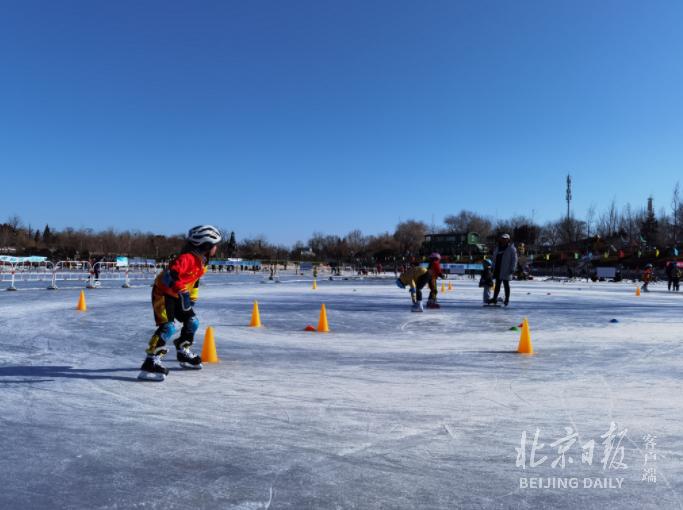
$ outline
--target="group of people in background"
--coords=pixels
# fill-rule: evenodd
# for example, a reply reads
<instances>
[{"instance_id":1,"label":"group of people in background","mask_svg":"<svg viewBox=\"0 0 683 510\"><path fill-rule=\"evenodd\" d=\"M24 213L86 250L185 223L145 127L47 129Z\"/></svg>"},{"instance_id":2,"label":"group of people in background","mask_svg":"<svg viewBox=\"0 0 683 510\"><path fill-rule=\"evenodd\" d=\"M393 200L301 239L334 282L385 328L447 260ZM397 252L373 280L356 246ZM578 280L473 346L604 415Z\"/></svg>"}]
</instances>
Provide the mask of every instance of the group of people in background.
<instances>
[{"instance_id":1,"label":"group of people in background","mask_svg":"<svg viewBox=\"0 0 683 510\"><path fill-rule=\"evenodd\" d=\"M483 305L499 305L499 294L504 288L503 306L508 306L510 299L510 282L518 263L518 254L509 234L503 234L498 237L497 244L491 259L485 259L483 263L483 269L479 284L483 289ZM396 281L398 288L409 288L411 299L413 303L412 312L423 312L422 299L422 289L427 285L430 290L426 308L431 309L441 308L437 301L438 295L437 278L447 279L440 265L441 257L439 253L433 253L429 256L426 268L414 256L410 261L409 267L404 270Z\"/></svg>"},{"instance_id":2,"label":"group of people in background","mask_svg":"<svg viewBox=\"0 0 683 510\"><path fill-rule=\"evenodd\" d=\"M681 276L683 276L683 272L677 260L673 259L666 264L665 272L666 272L668 292L679 292L680 282ZM649 284L656 280L656 273L653 264L647 263L642 274L641 279L643 283L642 290L645 292L649 292Z\"/></svg>"}]
</instances>

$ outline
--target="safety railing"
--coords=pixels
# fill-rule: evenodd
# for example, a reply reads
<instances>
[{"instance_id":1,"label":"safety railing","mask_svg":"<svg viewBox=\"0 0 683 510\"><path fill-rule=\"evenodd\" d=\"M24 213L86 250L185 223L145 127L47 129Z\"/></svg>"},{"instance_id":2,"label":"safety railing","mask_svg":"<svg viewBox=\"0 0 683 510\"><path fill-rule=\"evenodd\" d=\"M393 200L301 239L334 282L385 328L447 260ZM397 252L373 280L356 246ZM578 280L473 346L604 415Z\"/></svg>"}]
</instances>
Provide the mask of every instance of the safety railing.
<instances>
[{"instance_id":1,"label":"safety railing","mask_svg":"<svg viewBox=\"0 0 683 510\"><path fill-rule=\"evenodd\" d=\"M161 265L147 264L134 264L126 266L120 266L113 262L97 262L93 264L88 261L81 261L67 260L55 262L46 261L41 263L29 262L0 262L0 282L9 283L7 291L17 291L17 282L49 282L47 290L58 290L57 282L84 282L87 288L98 288L102 281L121 281L124 288L130 288L132 280L152 280L161 269Z\"/></svg>"}]
</instances>

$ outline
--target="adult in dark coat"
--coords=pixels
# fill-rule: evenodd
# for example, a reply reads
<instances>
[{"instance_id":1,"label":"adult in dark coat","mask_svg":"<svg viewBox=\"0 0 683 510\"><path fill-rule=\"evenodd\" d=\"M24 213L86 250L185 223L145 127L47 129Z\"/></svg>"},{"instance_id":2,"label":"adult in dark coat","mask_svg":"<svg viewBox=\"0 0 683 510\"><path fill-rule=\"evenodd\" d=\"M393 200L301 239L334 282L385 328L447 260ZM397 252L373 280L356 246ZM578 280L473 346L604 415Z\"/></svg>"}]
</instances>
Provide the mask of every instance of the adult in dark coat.
<instances>
[{"instance_id":1,"label":"adult in dark coat","mask_svg":"<svg viewBox=\"0 0 683 510\"><path fill-rule=\"evenodd\" d=\"M518 259L516 248L511 242L510 234L503 234L498 237L498 242L493 254L493 274L495 281L494 295L489 304L496 304L502 285L504 286L505 294L504 306L508 306L510 295L510 281L517 267Z\"/></svg>"}]
</instances>

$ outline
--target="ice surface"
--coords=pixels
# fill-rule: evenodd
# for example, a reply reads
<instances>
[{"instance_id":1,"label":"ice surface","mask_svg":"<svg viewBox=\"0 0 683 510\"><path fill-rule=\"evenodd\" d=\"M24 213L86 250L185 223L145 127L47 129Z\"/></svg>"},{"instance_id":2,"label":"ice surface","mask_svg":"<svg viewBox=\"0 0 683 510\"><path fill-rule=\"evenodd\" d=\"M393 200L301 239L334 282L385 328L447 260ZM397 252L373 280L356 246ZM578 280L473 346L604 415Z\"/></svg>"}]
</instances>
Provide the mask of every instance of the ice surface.
<instances>
[{"instance_id":1,"label":"ice surface","mask_svg":"<svg viewBox=\"0 0 683 510\"><path fill-rule=\"evenodd\" d=\"M0 382L2 439L0 509L71 508L106 509L152 508L291 509L320 508L683 508L683 332L683 295L668 294L661 284L637 298L634 284L534 282L514 282L511 308L482 308L481 291L472 280L455 280L454 291L441 296L442 310L411 313L409 296L388 280L319 281L314 292L309 278L285 277L282 284L262 284L263 277L209 275L196 310L202 323L196 349L200 350L205 326L213 325L221 363L196 371L182 371L170 354L167 359L171 372L163 384L135 380L147 340L154 329L147 282L122 290L118 281L87 292L88 312L74 310L81 286L71 285L54 292L28 286L0 294ZM520 488L520 478L623 479L621 488ZM622 442L625 468L603 468L605 434L612 423L627 432ZM566 426L578 432L578 442L567 452L574 464L552 468L558 448L549 445L565 435ZM529 357L514 354L520 334L508 330L528 316L536 355ZM331 334L303 332L306 324L317 324L320 303L326 303ZM538 456L548 459L536 468L528 464L535 429L540 429ZM259 300L263 329L247 329L253 299ZM581 463L582 443L596 441L592 465ZM527 434L525 468L515 465L523 431ZM643 480L645 456L649 453L646 467L656 467L656 482ZM642 440L646 433L657 436L655 446Z\"/></svg>"}]
</instances>

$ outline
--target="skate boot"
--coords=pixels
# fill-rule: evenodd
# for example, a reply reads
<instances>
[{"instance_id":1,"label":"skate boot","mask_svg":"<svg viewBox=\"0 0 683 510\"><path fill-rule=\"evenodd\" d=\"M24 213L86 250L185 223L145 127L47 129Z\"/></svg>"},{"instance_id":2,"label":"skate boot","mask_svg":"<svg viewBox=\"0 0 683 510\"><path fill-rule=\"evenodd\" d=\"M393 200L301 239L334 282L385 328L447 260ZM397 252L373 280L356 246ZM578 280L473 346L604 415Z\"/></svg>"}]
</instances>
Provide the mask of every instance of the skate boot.
<instances>
[{"instance_id":1,"label":"skate boot","mask_svg":"<svg viewBox=\"0 0 683 510\"><path fill-rule=\"evenodd\" d=\"M185 341L179 339L174 341L177 351L177 359L182 368L191 369L201 369L203 366L201 361L201 357L190 350L191 342Z\"/></svg>"},{"instance_id":2,"label":"skate boot","mask_svg":"<svg viewBox=\"0 0 683 510\"><path fill-rule=\"evenodd\" d=\"M427 308L430 309L440 309L440 305L434 300L428 300L427 303Z\"/></svg>"},{"instance_id":3,"label":"skate boot","mask_svg":"<svg viewBox=\"0 0 683 510\"><path fill-rule=\"evenodd\" d=\"M148 355L142 365L137 379L151 381L164 381L169 370L161 363L161 356L155 355Z\"/></svg>"},{"instance_id":4,"label":"skate boot","mask_svg":"<svg viewBox=\"0 0 683 510\"><path fill-rule=\"evenodd\" d=\"M412 305L411 310L413 312L423 312L424 310L421 301L417 301Z\"/></svg>"}]
</instances>

